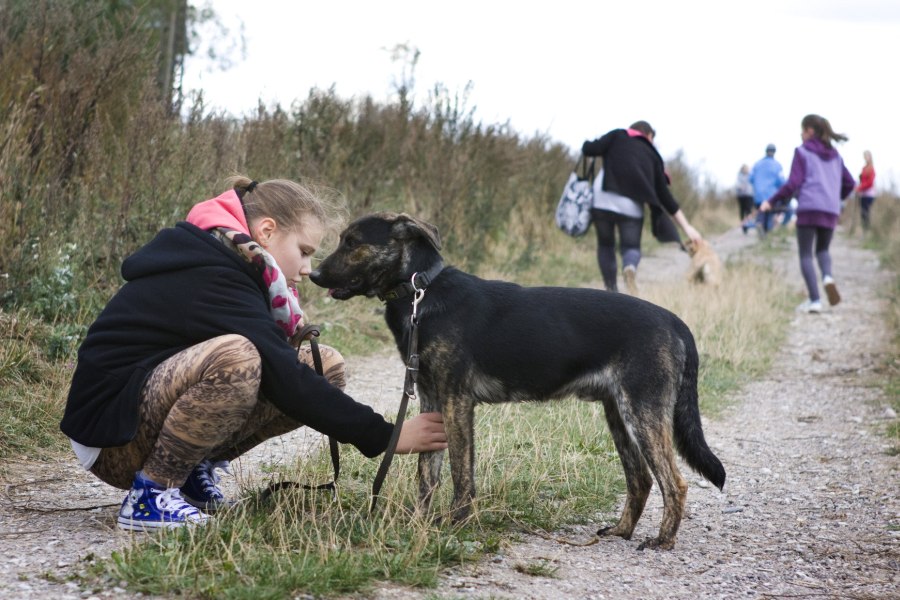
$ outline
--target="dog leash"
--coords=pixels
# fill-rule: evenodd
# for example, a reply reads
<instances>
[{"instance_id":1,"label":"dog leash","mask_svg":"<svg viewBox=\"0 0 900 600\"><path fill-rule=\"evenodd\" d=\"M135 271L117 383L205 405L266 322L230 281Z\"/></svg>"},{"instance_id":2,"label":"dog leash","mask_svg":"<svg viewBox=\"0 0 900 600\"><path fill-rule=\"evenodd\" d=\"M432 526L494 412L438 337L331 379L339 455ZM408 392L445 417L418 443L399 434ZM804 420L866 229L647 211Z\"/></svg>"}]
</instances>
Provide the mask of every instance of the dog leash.
<instances>
[{"instance_id":1,"label":"dog leash","mask_svg":"<svg viewBox=\"0 0 900 600\"><path fill-rule=\"evenodd\" d=\"M299 487L309 490L331 490L333 499L337 501L337 489L336 485L340 470L340 457L338 441L333 437L328 435L329 447L334 476L331 482L313 486L289 481L283 481L271 484L262 492L261 499L265 502L274 492L291 487ZM316 325L306 325L299 331L298 354L304 339L309 338L310 346L315 370L317 374L324 376L323 364L317 338L320 334L320 328Z\"/></svg>"},{"instance_id":2,"label":"dog leash","mask_svg":"<svg viewBox=\"0 0 900 600\"><path fill-rule=\"evenodd\" d=\"M395 454L397 444L405 417L409 399L416 399L416 385L419 365L418 344L418 323L417 308L425 293L425 286L420 288L416 286L418 272L411 277L411 288L415 294L412 304L412 313L410 319L410 335L408 347L404 387L394 429L375 477L373 484L369 514L371 515L375 510L380 491Z\"/></svg>"}]
</instances>

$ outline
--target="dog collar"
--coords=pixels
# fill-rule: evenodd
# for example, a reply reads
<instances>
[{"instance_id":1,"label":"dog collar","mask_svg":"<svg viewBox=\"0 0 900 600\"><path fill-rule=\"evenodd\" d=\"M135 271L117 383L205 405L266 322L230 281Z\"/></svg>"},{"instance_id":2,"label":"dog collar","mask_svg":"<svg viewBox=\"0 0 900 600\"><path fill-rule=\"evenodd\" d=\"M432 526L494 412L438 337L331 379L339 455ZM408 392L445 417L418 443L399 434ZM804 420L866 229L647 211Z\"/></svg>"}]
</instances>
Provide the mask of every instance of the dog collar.
<instances>
[{"instance_id":1,"label":"dog collar","mask_svg":"<svg viewBox=\"0 0 900 600\"><path fill-rule=\"evenodd\" d=\"M412 281L405 281L383 294L378 294L378 298L382 301L388 301L402 298L414 294L416 290L423 290L428 287L441 272L444 268L442 261L439 261L426 271L417 273L413 276Z\"/></svg>"}]
</instances>

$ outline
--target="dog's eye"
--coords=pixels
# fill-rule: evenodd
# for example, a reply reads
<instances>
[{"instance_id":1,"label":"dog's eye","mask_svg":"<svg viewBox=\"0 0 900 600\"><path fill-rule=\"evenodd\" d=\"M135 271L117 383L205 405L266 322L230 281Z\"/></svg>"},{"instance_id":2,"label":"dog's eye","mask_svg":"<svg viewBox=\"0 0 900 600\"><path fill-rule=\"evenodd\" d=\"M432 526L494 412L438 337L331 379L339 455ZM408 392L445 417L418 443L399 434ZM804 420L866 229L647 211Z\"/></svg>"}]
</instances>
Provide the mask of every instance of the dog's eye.
<instances>
[{"instance_id":1,"label":"dog's eye","mask_svg":"<svg viewBox=\"0 0 900 600\"><path fill-rule=\"evenodd\" d=\"M357 246L357 241L352 238L345 238L343 241L344 246L349 249L352 249Z\"/></svg>"}]
</instances>

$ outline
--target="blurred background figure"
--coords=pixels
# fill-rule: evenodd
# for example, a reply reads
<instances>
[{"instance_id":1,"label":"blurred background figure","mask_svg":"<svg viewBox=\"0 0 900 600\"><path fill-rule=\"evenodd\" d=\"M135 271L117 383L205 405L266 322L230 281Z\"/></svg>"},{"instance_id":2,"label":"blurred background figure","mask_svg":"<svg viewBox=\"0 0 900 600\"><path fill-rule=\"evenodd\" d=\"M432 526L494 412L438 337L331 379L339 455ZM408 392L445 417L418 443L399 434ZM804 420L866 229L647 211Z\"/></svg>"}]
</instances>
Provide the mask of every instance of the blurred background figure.
<instances>
[{"instance_id":1,"label":"blurred background figure","mask_svg":"<svg viewBox=\"0 0 900 600\"><path fill-rule=\"evenodd\" d=\"M868 230L870 226L870 210L875 198L875 188L874 183L875 177L875 173L872 156L871 152L867 150L863 153L865 164L859 176L859 184L855 190L860 202L860 213L862 226L864 230Z\"/></svg>"},{"instance_id":2,"label":"blurred background figure","mask_svg":"<svg viewBox=\"0 0 900 600\"><path fill-rule=\"evenodd\" d=\"M757 209L779 189L785 182L782 165L774 158L776 148L774 144L767 144L765 151L765 156L754 164L750 176L750 181L754 191L754 203ZM764 237L772 228L774 213L770 211L757 211L756 225L760 237Z\"/></svg>"},{"instance_id":3,"label":"blurred background figure","mask_svg":"<svg viewBox=\"0 0 900 600\"><path fill-rule=\"evenodd\" d=\"M736 196L739 207L739 216L742 229L745 234L752 225L750 218L754 208L753 186L750 182L750 169L747 164L743 164L738 172L736 184Z\"/></svg>"}]
</instances>

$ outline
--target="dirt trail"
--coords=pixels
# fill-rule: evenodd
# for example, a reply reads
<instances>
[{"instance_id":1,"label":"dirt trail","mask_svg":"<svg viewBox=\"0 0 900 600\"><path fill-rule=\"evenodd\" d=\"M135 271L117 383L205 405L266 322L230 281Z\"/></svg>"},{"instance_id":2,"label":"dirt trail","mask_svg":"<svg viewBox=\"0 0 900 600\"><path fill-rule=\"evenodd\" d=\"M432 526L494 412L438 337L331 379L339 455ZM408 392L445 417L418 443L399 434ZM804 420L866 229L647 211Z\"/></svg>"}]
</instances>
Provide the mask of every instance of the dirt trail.
<instances>
[{"instance_id":1,"label":"dirt trail","mask_svg":"<svg viewBox=\"0 0 900 600\"><path fill-rule=\"evenodd\" d=\"M372 592L378 598L783 598L900 598L900 457L887 455L889 444L876 431L892 417L878 382L877 366L884 362L888 334L878 316L885 302L877 293L889 276L880 270L876 256L838 234L833 249L835 272L845 302L820 315L795 315L789 326L787 343L779 350L771 373L739 390L733 407L718 419L705 422L706 438L729 472L722 494L683 468L689 482L688 511L674 552L637 552L636 542L605 538L593 546L579 547L528 535L478 564L445 572L437 590L412 590L386 584ZM12 462L0 490L0 598L90 598L93 594L66 580L96 556L105 556L128 542L129 536L114 529L116 511L123 495L83 472L72 457L65 456L50 463ZM393 353L357 361L350 372L349 392L363 401L376 404L399 397L403 367ZM311 438L302 432L268 443L235 465L237 478L226 480L230 490L257 477L257 464L283 461ZM667 247L641 262L640 281L681 276L688 263L684 255ZM653 536L660 521L661 499L655 488L634 540ZM736 229L713 241L723 258L757 243ZM794 249L771 260L801 290ZM588 541L596 528L593 524L558 533L558 537ZM112 582L96 598L123 598L131 596ZM523 574L534 564L555 572L551 578Z\"/></svg>"}]
</instances>

